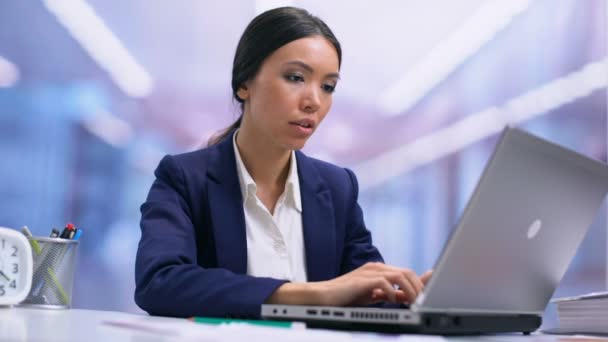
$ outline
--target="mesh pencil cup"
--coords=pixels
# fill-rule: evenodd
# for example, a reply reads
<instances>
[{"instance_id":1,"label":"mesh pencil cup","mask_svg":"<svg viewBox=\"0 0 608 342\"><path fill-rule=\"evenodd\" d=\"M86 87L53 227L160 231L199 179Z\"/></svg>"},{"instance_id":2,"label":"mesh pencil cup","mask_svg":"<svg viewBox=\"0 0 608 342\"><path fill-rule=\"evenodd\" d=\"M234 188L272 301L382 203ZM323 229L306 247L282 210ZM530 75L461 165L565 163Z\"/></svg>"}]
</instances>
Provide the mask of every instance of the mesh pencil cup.
<instances>
[{"instance_id":1,"label":"mesh pencil cup","mask_svg":"<svg viewBox=\"0 0 608 342\"><path fill-rule=\"evenodd\" d=\"M79 241L59 238L35 237L28 237L32 247L34 266L32 285L30 292L24 301L19 304L22 306L31 306L54 309L67 309L71 307L71 302L76 256Z\"/></svg>"}]
</instances>

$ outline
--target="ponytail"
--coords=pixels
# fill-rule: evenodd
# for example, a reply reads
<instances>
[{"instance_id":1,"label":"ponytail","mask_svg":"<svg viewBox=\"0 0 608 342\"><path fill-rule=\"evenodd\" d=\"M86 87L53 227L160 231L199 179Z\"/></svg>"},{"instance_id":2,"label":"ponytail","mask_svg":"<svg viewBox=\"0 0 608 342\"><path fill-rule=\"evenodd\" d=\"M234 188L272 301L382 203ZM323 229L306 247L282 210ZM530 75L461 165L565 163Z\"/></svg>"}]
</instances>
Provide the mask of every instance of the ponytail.
<instances>
[{"instance_id":1,"label":"ponytail","mask_svg":"<svg viewBox=\"0 0 608 342\"><path fill-rule=\"evenodd\" d=\"M212 146L217 144L223 140L231 134L232 132L240 127L242 120L242 114L237 120L228 127L217 132L213 134L209 140L208 141L208 146Z\"/></svg>"}]
</instances>

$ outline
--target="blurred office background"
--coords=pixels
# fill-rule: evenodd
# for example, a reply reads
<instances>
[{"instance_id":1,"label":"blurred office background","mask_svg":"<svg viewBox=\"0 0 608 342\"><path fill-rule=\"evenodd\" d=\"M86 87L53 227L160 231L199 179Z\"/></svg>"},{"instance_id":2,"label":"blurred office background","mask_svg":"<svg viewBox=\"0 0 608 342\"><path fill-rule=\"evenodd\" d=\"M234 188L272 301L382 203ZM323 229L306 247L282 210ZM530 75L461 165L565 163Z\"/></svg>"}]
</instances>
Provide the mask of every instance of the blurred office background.
<instances>
[{"instance_id":1,"label":"blurred office background","mask_svg":"<svg viewBox=\"0 0 608 342\"><path fill-rule=\"evenodd\" d=\"M83 230L74 292L73 307L140 312L134 303L134 258L139 236L139 209L153 180L153 171L162 156L202 147L211 134L233 122L239 110L231 101L230 82L232 56L239 38L247 23L257 14L270 7L287 4L303 7L324 19L341 41L344 52L342 75L329 116L304 149L309 154L356 170L361 184L360 200L368 225L387 262L421 271L431 268L474 187L504 124L518 126L602 161L607 161L608 0L490 0L374 1L207 1L5 0L0 3L0 225L16 228L27 224L36 235L47 235L51 229L72 221ZM555 296L607 289L606 209L604 204ZM548 325L556 320L550 306L547 312Z\"/></svg>"}]
</instances>

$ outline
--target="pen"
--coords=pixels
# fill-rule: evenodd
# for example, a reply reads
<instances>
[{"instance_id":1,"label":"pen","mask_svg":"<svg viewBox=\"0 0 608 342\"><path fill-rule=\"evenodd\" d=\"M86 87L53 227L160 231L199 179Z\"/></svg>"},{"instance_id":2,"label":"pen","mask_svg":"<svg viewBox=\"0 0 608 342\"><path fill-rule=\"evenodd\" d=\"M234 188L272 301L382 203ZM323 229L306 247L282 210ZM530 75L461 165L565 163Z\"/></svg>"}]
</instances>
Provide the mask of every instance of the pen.
<instances>
[{"instance_id":1,"label":"pen","mask_svg":"<svg viewBox=\"0 0 608 342\"><path fill-rule=\"evenodd\" d=\"M60 238L67 239L69 238L70 232L74 230L75 227L74 226L72 223L68 223L62 232L60 236Z\"/></svg>"},{"instance_id":2,"label":"pen","mask_svg":"<svg viewBox=\"0 0 608 342\"><path fill-rule=\"evenodd\" d=\"M55 273L51 267L47 267L47 274L51 279L57 291L58 291L61 298L62 303L67 305L69 303L69 299L66 292L65 291L61 285L60 282Z\"/></svg>"},{"instance_id":3,"label":"pen","mask_svg":"<svg viewBox=\"0 0 608 342\"><path fill-rule=\"evenodd\" d=\"M253 325L272 327L287 328L291 328L294 322L286 321L258 320L238 319L210 318L212 317L190 317L189 320L198 323L214 325L226 324L235 323L245 323Z\"/></svg>"},{"instance_id":4,"label":"pen","mask_svg":"<svg viewBox=\"0 0 608 342\"><path fill-rule=\"evenodd\" d=\"M42 257L43 251L39 244L38 241L34 240L31 232L26 225L21 228L21 232L27 237L30 244L33 250L34 254L34 274L37 274L40 264L46 257L48 251L46 248L44 251L45 252L44 257ZM32 286L31 295L36 296L44 285L44 280L41 280L36 286Z\"/></svg>"},{"instance_id":5,"label":"pen","mask_svg":"<svg viewBox=\"0 0 608 342\"><path fill-rule=\"evenodd\" d=\"M79 239L82 234L82 229L77 229L76 228L75 233L72 239L75 240L79 240Z\"/></svg>"},{"instance_id":6,"label":"pen","mask_svg":"<svg viewBox=\"0 0 608 342\"><path fill-rule=\"evenodd\" d=\"M60 233L59 235L59 230L54 228L53 228L51 233L50 236L51 238L55 238L59 237Z\"/></svg>"},{"instance_id":7,"label":"pen","mask_svg":"<svg viewBox=\"0 0 608 342\"><path fill-rule=\"evenodd\" d=\"M23 226L21 229L21 231L28 239L36 255L40 255L41 251L41 248L37 241L33 239L33 236L31 232L27 226Z\"/></svg>"}]
</instances>

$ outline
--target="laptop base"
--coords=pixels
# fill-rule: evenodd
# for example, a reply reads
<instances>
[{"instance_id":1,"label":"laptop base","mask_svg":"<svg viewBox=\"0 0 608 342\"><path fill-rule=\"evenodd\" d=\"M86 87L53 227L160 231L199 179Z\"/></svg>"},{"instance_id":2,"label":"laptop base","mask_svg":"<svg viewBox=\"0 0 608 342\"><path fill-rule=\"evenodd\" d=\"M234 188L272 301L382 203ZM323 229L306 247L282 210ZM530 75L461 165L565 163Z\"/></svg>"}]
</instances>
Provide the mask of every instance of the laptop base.
<instances>
[{"instance_id":1,"label":"laptop base","mask_svg":"<svg viewBox=\"0 0 608 342\"><path fill-rule=\"evenodd\" d=\"M507 333L520 332L526 334L533 332L539 328L542 322L541 317L536 315L500 315L494 316L482 315L484 316L433 313L429 313L421 315L422 321L418 324L372 323L320 320L305 320L307 327L325 329L355 331L364 331L397 334L407 333L424 334L457 335L476 335L494 333Z\"/></svg>"}]
</instances>

